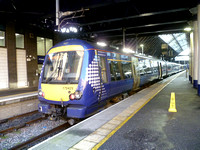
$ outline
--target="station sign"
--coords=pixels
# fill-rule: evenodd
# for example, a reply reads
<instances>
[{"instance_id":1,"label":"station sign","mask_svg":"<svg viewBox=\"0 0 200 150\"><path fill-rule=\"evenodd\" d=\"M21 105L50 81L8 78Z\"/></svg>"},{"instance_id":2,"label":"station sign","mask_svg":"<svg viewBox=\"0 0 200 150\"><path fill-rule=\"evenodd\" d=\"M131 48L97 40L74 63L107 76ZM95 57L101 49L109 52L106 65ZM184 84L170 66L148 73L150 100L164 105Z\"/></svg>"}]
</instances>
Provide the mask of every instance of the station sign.
<instances>
[{"instance_id":1,"label":"station sign","mask_svg":"<svg viewBox=\"0 0 200 150\"><path fill-rule=\"evenodd\" d=\"M38 64L43 64L45 57L46 56L37 56Z\"/></svg>"}]
</instances>

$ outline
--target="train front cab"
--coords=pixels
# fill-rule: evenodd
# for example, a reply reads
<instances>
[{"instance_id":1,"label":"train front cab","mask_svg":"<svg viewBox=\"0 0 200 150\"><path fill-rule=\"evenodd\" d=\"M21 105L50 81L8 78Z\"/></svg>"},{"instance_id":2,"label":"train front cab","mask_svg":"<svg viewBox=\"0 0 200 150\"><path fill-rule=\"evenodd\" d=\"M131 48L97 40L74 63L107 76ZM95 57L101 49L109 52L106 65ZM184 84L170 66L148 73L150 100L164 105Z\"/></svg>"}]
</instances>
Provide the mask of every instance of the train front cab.
<instances>
[{"instance_id":1,"label":"train front cab","mask_svg":"<svg viewBox=\"0 0 200 150\"><path fill-rule=\"evenodd\" d=\"M84 49L85 48L80 45L64 45L60 46L56 46L49 50L48 54L46 55L39 82L38 93L38 98L40 102L38 106L39 111L45 114L54 115L61 115L66 112L66 108L69 106L70 102L72 99L76 99L80 104L81 102L82 96L84 91L82 87L79 83L80 79L82 82L82 77L81 70L83 69L84 65L82 65L83 60L87 62L87 54L84 53Z\"/></svg>"}]
</instances>

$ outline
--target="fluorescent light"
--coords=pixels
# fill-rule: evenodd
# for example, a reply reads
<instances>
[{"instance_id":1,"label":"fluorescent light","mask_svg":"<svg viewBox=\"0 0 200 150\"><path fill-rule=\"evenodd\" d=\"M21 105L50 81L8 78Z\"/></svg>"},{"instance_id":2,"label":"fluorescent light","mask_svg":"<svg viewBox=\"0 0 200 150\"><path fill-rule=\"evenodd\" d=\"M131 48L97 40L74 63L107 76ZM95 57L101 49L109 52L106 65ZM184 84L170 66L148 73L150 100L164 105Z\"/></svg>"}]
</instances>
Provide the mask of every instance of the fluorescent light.
<instances>
[{"instance_id":1,"label":"fluorescent light","mask_svg":"<svg viewBox=\"0 0 200 150\"><path fill-rule=\"evenodd\" d=\"M191 27L188 27L184 28L184 31L190 32L192 30Z\"/></svg>"},{"instance_id":2,"label":"fluorescent light","mask_svg":"<svg viewBox=\"0 0 200 150\"><path fill-rule=\"evenodd\" d=\"M97 42L97 45L104 47L108 45L104 42Z\"/></svg>"},{"instance_id":3,"label":"fluorescent light","mask_svg":"<svg viewBox=\"0 0 200 150\"><path fill-rule=\"evenodd\" d=\"M140 44L140 47L144 47L144 44Z\"/></svg>"},{"instance_id":4,"label":"fluorescent light","mask_svg":"<svg viewBox=\"0 0 200 150\"><path fill-rule=\"evenodd\" d=\"M128 48L124 48L123 51L127 53L135 53L132 49Z\"/></svg>"},{"instance_id":5,"label":"fluorescent light","mask_svg":"<svg viewBox=\"0 0 200 150\"><path fill-rule=\"evenodd\" d=\"M0 40L3 40L4 38L4 36L0 36Z\"/></svg>"},{"instance_id":6,"label":"fluorescent light","mask_svg":"<svg viewBox=\"0 0 200 150\"><path fill-rule=\"evenodd\" d=\"M66 28L62 28L61 31L63 33L67 32L66 31Z\"/></svg>"},{"instance_id":7,"label":"fluorescent light","mask_svg":"<svg viewBox=\"0 0 200 150\"><path fill-rule=\"evenodd\" d=\"M71 33L69 32L77 33L78 31L79 30L75 27L71 27L73 26L66 28L61 28L61 32L64 33Z\"/></svg>"}]
</instances>

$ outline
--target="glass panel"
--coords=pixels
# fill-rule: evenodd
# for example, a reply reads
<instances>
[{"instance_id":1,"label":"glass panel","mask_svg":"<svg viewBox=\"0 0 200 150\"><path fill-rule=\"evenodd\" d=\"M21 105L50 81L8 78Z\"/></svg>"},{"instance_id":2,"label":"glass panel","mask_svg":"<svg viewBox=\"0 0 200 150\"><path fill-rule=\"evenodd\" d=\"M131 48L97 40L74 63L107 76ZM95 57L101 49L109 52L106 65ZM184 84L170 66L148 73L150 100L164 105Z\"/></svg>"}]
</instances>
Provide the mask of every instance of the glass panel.
<instances>
[{"instance_id":1,"label":"glass panel","mask_svg":"<svg viewBox=\"0 0 200 150\"><path fill-rule=\"evenodd\" d=\"M5 32L4 31L0 31L0 46L5 46Z\"/></svg>"},{"instance_id":2,"label":"glass panel","mask_svg":"<svg viewBox=\"0 0 200 150\"><path fill-rule=\"evenodd\" d=\"M68 51L70 52L66 52L52 53L48 55L45 64L44 69L43 82L48 83L67 83L69 84L78 83L78 81L80 74L82 63L83 56L84 52L76 51Z\"/></svg>"},{"instance_id":3,"label":"glass panel","mask_svg":"<svg viewBox=\"0 0 200 150\"><path fill-rule=\"evenodd\" d=\"M113 68L113 62L112 61L108 61L110 69L110 71L111 81L115 81L115 79L116 81L115 76Z\"/></svg>"},{"instance_id":4,"label":"glass panel","mask_svg":"<svg viewBox=\"0 0 200 150\"><path fill-rule=\"evenodd\" d=\"M159 35L160 38L167 43L171 42L174 38L173 37L172 35L168 34L166 35Z\"/></svg>"},{"instance_id":5,"label":"glass panel","mask_svg":"<svg viewBox=\"0 0 200 150\"><path fill-rule=\"evenodd\" d=\"M40 37L37 37L37 55L44 56L45 56L45 49L44 38Z\"/></svg>"},{"instance_id":6,"label":"glass panel","mask_svg":"<svg viewBox=\"0 0 200 150\"><path fill-rule=\"evenodd\" d=\"M124 75L124 79L132 78L132 71L131 66L131 62L122 62L122 68Z\"/></svg>"},{"instance_id":7,"label":"glass panel","mask_svg":"<svg viewBox=\"0 0 200 150\"><path fill-rule=\"evenodd\" d=\"M119 63L118 65L119 62L114 61L113 64L113 70L115 74L116 78L116 80L121 80L121 76L119 68Z\"/></svg>"},{"instance_id":8,"label":"glass panel","mask_svg":"<svg viewBox=\"0 0 200 150\"><path fill-rule=\"evenodd\" d=\"M53 45L53 40L51 39L46 38L46 53Z\"/></svg>"},{"instance_id":9,"label":"glass panel","mask_svg":"<svg viewBox=\"0 0 200 150\"><path fill-rule=\"evenodd\" d=\"M24 48L24 36L25 35L16 33L15 35L16 39L16 48Z\"/></svg>"},{"instance_id":10,"label":"glass panel","mask_svg":"<svg viewBox=\"0 0 200 150\"><path fill-rule=\"evenodd\" d=\"M105 57L100 57L100 61L101 73L102 81L103 83L107 83L107 77L106 68L106 64Z\"/></svg>"}]
</instances>

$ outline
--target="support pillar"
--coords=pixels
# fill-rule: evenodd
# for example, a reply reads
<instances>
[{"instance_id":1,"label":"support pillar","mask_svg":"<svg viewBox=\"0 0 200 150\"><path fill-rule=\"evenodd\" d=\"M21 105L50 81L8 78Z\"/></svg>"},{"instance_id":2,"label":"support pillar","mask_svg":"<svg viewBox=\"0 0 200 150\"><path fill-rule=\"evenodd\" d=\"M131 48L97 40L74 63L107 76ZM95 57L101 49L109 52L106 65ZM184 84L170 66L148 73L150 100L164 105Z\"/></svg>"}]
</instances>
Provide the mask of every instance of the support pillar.
<instances>
[{"instance_id":1,"label":"support pillar","mask_svg":"<svg viewBox=\"0 0 200 150\"><path fill-rule=\"evenodd\" d=\"M193 32L191 32L190 35L190 47L189 62L189 80L191 83L192 85L193 81L193 62L194 58L193 60L194 54L194 40L193 35L194 37Z\"/></svg>"},{"instance_id":2,"label":"support pillar","mask_svg":"<svg viewBox=\"0 0 200 150\"><path fill-rule=\"evenodd\" d=\"M14 89L17 88L17 73L16 56L16 47L15 30L15 25L14 21L8 21L6 25L6 45L8 52L8 63L9 79L9 87L10 89Z\"/></svg>"},{"instance_id":3,"label":"support pillar","mask_svg":"<svg viewBox=\"0 0 200 150\"><path fill-rule=\"evenodd\" d=\"M197 21L194 21L194 28L193 26L194 30L194 59L193 63L194 61L193 66L194 66L193 69L193 74L194 72L193 77L193 87L196 88L197 88L198 84L198 26Z\"/></svg>"},{"instance_id":4,"label":"support pillar","mask_svg":"<svg viewBox=\"0 0 200 150\"><path fill-rule=\"evenodd\" d=\"M197 58L198 62L197 68L199 69L197 69L198 71L198 94L200 97L200 44L198 44L198 60ZM199 3L197 7L198 9L197 15L198 29L198 43L200 43L200 5Z\"/></svg>"}]
</instances>

